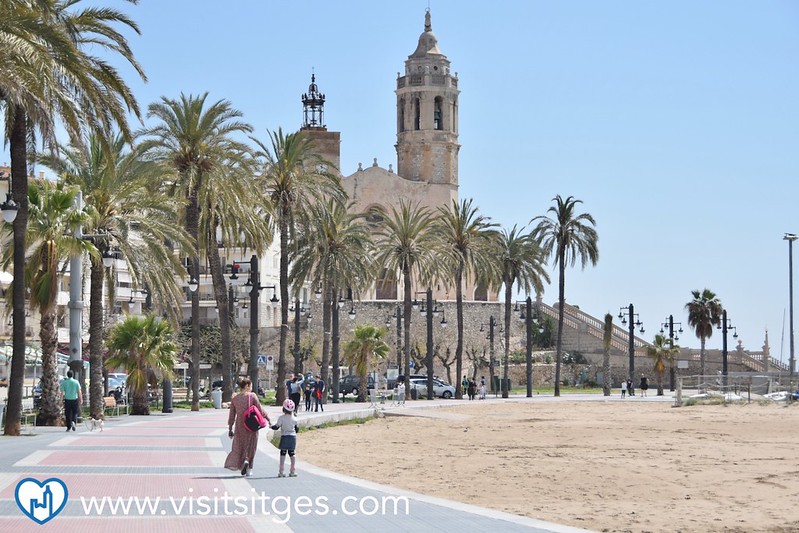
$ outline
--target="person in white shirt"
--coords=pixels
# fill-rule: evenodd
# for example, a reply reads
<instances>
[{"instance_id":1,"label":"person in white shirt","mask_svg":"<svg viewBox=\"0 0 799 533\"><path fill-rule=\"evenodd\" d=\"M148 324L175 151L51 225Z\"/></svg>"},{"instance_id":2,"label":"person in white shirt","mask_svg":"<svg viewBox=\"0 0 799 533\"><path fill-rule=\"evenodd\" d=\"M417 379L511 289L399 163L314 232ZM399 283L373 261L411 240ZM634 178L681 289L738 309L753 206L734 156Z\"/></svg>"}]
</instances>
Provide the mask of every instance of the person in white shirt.
<instances>
[{"instance_id":1,"label":"person in white shirt","mask_svg":"<svg viewBox=\"0 0 799 533\"><path fill-rule=\"evenodd\" d=\"M290 468L289 477L296 477L296 459L295 455L297 432L298 428L297 423L297 419L294 413L296 405L292 400L288 399L283 402L283 414L279 417L274 425L270 426L272 430L280 430L281 434L279 446L280 450L280 457L278 478L285 477L284 470L285 458L288 454L290 458Z\"/></svg>"},{"instance_id":2,"label":"person in white shirt","mask_svg":"<svg viewBox=\"0 0 799 533\"><path fill-rule=\"evenodd\" d=\"M404 382L398 382L397 385L397 403L400 405L404 405L405 401L405 386Z\"/></svg>"}]
</instances>

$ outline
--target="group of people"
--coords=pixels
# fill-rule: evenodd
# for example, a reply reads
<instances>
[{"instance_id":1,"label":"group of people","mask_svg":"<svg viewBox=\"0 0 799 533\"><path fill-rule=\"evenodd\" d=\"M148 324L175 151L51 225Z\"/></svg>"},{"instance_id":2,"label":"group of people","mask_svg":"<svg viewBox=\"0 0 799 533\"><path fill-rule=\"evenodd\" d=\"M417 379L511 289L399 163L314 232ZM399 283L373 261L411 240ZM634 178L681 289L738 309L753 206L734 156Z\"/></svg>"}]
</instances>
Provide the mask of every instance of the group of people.
<instances>
[{"instance_id":1,"label":"group of people","mask_svg":"<svg viewBox=\"0 0 799 533\"><path fill-rule=\"evenodd\" d=\"M624 398L629 392L629 396L635 396L635 390L631 378L621 382L621 397ZM648 388L648 378L642 374L640 380L639 388L642 397L646 397Z\"/></svg>"},{"instance_id":2,"label":"group of people","mask_svg":"<svg viewBox=\"0 0 799 533\"><path fill-rule=\"evenodd\" d=\"M486 397L486 381L485 376L481 376L479 390L476 382L474 378L468 378L464 375L461 383L463 390L467 393L469 400L474 400L479 391L479 399L484 400Z\"/></svg>"}]
</instances>

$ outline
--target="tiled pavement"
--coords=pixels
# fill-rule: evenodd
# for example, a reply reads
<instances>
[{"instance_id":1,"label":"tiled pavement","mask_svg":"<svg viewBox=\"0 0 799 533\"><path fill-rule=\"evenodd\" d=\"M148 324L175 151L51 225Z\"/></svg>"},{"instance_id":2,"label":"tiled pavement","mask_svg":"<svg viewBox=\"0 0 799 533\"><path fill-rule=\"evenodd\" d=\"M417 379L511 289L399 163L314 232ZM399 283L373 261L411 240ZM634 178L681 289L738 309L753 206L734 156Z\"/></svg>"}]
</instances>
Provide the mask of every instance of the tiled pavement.
<instances>
[{"instance_id":1,"label":"tiled pavement","mask_svg":"<svg viewBox=\"0 0 799 533\"><path fill-rule=\"evenodd\" d=\"M63 428L38 428L35 436L13 438L0 436L0 532L39 530L65 532L171 532L330 531L334 530L395 532L439 529L453 531L497 530L501 531L566 532L582 531L405 491L332 473L298 461L300 477L277 479L278 451L267 442L267 432L262 432L253 477L247 478L220 468L231 445L226 433L227 410L206 410L195 413L180 411L166 415L158 413L147 417L123 417L108 419L103 432L79 426L78 431L66 433ZM56 477L69 489L66 504L59 514L40 526L22 513L15 499L15 487L28 477L42 484ZM370 413L364 404L329 404L324 415L301 413L300 420L349 418ZM420 409L453 403L419 401L391 411L409 413Z\"/></svg>"}]
</instances>

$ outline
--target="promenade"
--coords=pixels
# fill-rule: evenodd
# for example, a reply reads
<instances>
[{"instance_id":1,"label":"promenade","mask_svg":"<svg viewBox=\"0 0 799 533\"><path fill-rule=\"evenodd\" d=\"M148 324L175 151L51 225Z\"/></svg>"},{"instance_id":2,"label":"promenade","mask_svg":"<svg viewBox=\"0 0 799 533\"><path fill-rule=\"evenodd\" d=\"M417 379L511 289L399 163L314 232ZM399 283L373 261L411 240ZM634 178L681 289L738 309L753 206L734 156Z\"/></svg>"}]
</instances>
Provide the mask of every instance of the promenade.
<instances>
[{"instance_id":1,"label":"promenade","mask_svg":"<svg viewBox=\"0 0 799 533\"><path fill-rule=\"evenodd\" d=\"M394 532L439 529L459 531L489 530L563 533L583 531L415 493L336 474L303 462L302 435L298 446L298 478L277 478L279 452L267 440L271 432L263 431L252 477L247 478L221 468L230 446L226 425L228 410L205 410L195 413L179 410L171 414L154 413L147 417L125 416L107 419L103 432L80 425L76 432L65 432L64 428L37 428L34 436L0 439L0 531L56 531L60 532L181 531L193 532L215 531L329 531L333 530ZM343 403L327 405L325 413L300 413L301 424L315 424L330 420L363 417L375 412L365 404ZM405 407L381 406L385 414L413 415L443 405L452 405L454 400L407 402ZM68 494L51 493L49 502L35 490L52 479L56 490L61 483ZM23 513L14 494L19 484L29 478L19 503L45 524L39 525ZM369 443L353 443L352 452L369 460ZM490 401L559 401L555 398L540 396L532 399L486 400ZM276 419L279 409L269 408L271 418ZM643 401L671 401L664 396ZM32 488L37 497L25 496ZM58 513L47 521L48 513Z\"/></svg>"}]
</instances>

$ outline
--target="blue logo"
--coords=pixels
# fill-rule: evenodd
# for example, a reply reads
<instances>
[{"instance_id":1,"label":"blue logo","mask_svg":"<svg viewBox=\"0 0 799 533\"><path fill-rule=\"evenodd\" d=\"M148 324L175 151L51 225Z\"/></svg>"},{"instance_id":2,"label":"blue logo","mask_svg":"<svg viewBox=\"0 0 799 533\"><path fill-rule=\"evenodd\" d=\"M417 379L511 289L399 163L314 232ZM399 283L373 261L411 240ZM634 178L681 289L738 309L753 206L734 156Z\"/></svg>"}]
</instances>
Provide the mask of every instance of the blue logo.
<instances>
[{"instance_id":1,"label":"blue logo","mask_svg":"<svg viewBox=\"0 0 799 533\"><path fill-rule=\"evenodd\" d=\"M15 492L16 503L25 515L40 525L46 523L57 515L65 507L68 497L68 491L64 482L57 478L49 478L42 482L32 478L25 478L17 484Z\"/></svg>"}]
</instances>

